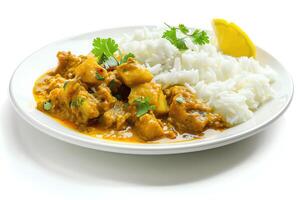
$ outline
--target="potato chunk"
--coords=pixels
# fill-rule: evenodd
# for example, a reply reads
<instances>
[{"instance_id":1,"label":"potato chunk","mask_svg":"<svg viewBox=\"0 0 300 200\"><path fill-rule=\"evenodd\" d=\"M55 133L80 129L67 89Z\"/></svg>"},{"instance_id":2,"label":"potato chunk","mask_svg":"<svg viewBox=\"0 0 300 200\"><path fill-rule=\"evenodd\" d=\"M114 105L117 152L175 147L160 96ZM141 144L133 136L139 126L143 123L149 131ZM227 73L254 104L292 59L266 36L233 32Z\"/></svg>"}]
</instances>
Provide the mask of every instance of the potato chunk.
<instances>
[{"instance_id":1,"label":"potato chunk","mask_svg":"<svg viewBox=\"0 0 300 200\"><path fill-rule=\"evenodd\" d=\"M62 119L67 119L73 122L78 125L86 125L89 119L95 118L99 116L98 106L98 102L96 98L92 95L87 92L86 89L77 82L73 80L71 80L66 83L64 87L57 88L51 91L49 95L49 99L53 106L50 112L54 114Z\"/></svg>"},{"instance_id":2,"label":"potato chunk","mask_svg":"<svg viewBox=\"0 0 300 200\"><path fill-rule=\"evenodd\" d=\"M126 85L129 87L133 87L139 84L145 83L151 81L153 78L153 76L149 70L148 70L144 67L140 65L135 61L133 59L129 58L127 63L125 63L117 67L117 72L121 79L124 83Z\"/></svg>"},{"instance_id":3,"label":"potato chunk","mask_svg":"<svg viewBox=\"0 0 300 200\"><path fill-rule=\"evenodd\" d=\"M75 73L77 77L81 77L80 78L83 82L88 84L97 85L103 81L104 81L107 76L107 72L105 69L98 65L96 58L92 56L88 56L86 60L79 65L75 70Z\"/></svg>"},{"instance_id":4,"label":"potato chunk","mask_svg":"<svg viewBox=\"0 0 300 200\"><path fill-rule=\"evenodd\" d=\"M157 114L164 114L168 112L169 111L169 107L167 103L165 95L164 95L160 85L152 82L148 82L150 83L144 83L132 88L130 94L128 98L129 99L129 103L132 104L137 98L142 97L147 97L151 100L148 102L152 105L155 105L155 110L153 111Z\"/></svg>"},{"instance_id":5,"label":"potato chunk","mask_svg":"<svg viewBox=\"0 0 300 200\"><path fill-rule=\"evenodd\" d=\"M93 94L96 98L98 101L98 109L101 114L113 107L116 101L116 98L112 96L111 92L109 88L103 85L99 85L96 91L97 92Z\"/></svg>"},{"instance_id":6,"label":"potato chunk","mask_svg":"<svg viewBox=\"0 0 300 200\"><path fill-rule=\"evenodd\" d=\"M54 73L56 74L60 74L62 77L67 78L74 78L75 75L74 72L78 65L79 66L86 58L86 56L76 56L74 55L70 52L58 52L57 55L58 61L58 65Z\"/></svg>"},{"instance_id":7,"label":"potato chunk","mask_svg":"<svg viewBox=\"0 0 300 200\"><path fill-rule=\"evenodd\" d=\"M137 133L143 140L147 141L156 139L161 137L165 134L164 133L161 122L157 119L156 119L154 115L148 114L146 114L137 119L136 123L135 121L135 126L134 128Z\"/></svg>"},{"instance_id":8,"label":"potato chunk","mask_svg":"<svg viewBox=\"0 0 300 200\"><path fill-rule=\"evenodd\" d=\"M126 121L130 116L130 113L126 112L124 103L120 101L117 101L112 108L105 112L101 118L101 125L106 128L115 128L116 130L120 130L127 126Z\"/></svg>"},{"instance_id":9,"label":"potato chunk","mask_svg":"<svg viewBox=\"0 0 300 200\"><path fill-rule=\"evenodd\" d=\"M208 105L202 102L192 93L186 88L182 86L175 86L167 90L166 93L168 96L170 103L169 121L179 130L183 132L187 132L197 134L202 133L206 129L211 127L218 128L224 128L224 122L222 118L219 114L214 114L211 109Z\"/></svg>"}]
</instances>

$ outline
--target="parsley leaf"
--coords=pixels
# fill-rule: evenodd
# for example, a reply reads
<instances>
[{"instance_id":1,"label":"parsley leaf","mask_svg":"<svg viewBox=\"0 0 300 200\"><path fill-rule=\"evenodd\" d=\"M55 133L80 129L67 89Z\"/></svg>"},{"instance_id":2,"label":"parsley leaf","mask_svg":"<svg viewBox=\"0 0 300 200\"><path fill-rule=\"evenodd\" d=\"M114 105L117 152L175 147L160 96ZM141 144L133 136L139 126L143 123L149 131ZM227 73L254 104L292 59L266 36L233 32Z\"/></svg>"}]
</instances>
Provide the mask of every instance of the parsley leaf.
<instances>
[{"instance_id":1,"label":"parsley leaf","mask_svg":"<svg viewBox=\"0 0 300 200\"><path fill-rule=\"evenodd\" d=\"M52 105L51 101L46 101L48 102L44 102L43 106L44 110L48 111L51 110L52 106Z\"/></svg>"},{"instance_id":2,"label":"parsley leaf","mask_svg":"<svg viewBox=\"0 0 300 200\"><path fill-rule=\"evenodd\" d=\"M129 53L124 56L122 58L120 62L120 64L126 63L127 62L129 58L135 58L135 55L133 53Z\"/></svg>"},{"instance_id":3,"label":"parsley leaf","mask_svg":"<svg viewBox=\"0 0 300 200\"><path fill-rule=\"evenodd\" d=\"M183 39L184 38L178 38L176 33L176 29L175 27L171 27L170 30L168 30L164 32L162 37L168 40L175 46L180 50L184 50L188 49Z\"/></svg>"},{"instance_id":4,"label":"parsley leaf","mask_svg":"<svg viewBox=\"0 0 300 200\"><path fill-rule=\"evenodd\" d=\"M97 80L104 80L104 77L99 74L97 70L95 76Z\"/></svg>"},{"instance_id":5,"label":"parsley leaf","mask_svg":"<svg viewBox=\"0 0 300 200\"><path fill-rule=\"evenodd\" d=\"M190 38L195 44L202 45L208 43L209 43L209 38L206 32L204 31L200 31L199 29L193 30L195 31L191 34L188 33L190 32L189 29L183 24L179 24L178 27L173 27L166 24L167 25L169 29L164 32L162 38L164 38L168 40L175 46L180 50L184 50L188 49L184 40L184 38ZM178 38L177 35L177 30L178 30L186 37L180 38Z\"/></svg>"},{"instance_id":6,"label":"parsley leaf","mask_svg":"<svg viewBox=\"0 0 300 200\"><path fill-rule=\"evenodd\" d=\"M145 98L140 97L136 99L135 99L134 103L136 104L136 110L137 108L136 116L139 117L143 116L145 114L150 110L154 110L156 109L155 105L150 105L149 101L149 97L145 97Z\"/></svg>"},{"instance_id":7,"label":"parsley leaf","mask_svg":"<svg viewBox=\"0 0 300 200\"><path fill-rule=\"evenodd\" d=\"M118 44L116 44L115 40L114 40L111 38L103 39L99 38L95 38L93 41L93 46L92 53L97 57L99 61L103 62L108 58L112 56L118 49Z\"/></svg>"},{"instance_id":8,"label":"parsley leaf","mask_svg":"<svg viewBox=\"0 0 300 200\"><path fill-rule=\"evenodd\" d=\"M179 104L181 104L185 102L185 98L181 96L179 97L177 97L176 100Z\"/></svg>"},{"instance_id":9,"label":"parsley leaf","mask_svg":"<svg viewBox=\"0 0 300 200\"><path fill-rule=\"evenodd\" d=\"M196 44L202 45L208 43L209 43L209 38L206 32L205 31L201 31L198 29L197 29L192 33L191 38L192 36L192 41Z\"/></svg>"},{"instance_id":10,"label":"parsley leaf","mask_svg":"<svg viewBox=\"0 0 300 200\"><path fill-rule=\"evenodd\" d=\"M178 29L179 27L179 29L182 33L186 34L190 31L189 30L184 24L179 24Z\"/></svg>"}]
</instances>

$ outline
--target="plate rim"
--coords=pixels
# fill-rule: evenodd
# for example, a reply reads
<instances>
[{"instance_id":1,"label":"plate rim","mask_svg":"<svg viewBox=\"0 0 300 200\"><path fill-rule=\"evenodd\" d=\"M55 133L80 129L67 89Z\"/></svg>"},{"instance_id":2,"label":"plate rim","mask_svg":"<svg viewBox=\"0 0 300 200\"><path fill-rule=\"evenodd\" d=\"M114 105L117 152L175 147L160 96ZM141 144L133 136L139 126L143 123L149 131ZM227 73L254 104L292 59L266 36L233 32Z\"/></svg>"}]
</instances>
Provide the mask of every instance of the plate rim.
<instances>
[{"instance_id":1,"label":"plate rim","mask_svg":"<svg viewBox=\"0 0 300 200\"><path fill-rule=\"evenodd\" d=\"M48 135L66 142L88 148L105 151L118 153L146 155L169 154L174 154L198 151L209 149L233 143L251 136L261 131L278 119L287 109L291 103L294 95L294 83L291 75L281 63L269 53L263 49L256 46L257 49L271 57L275 61L283 68L288 78L290 85L290 94L281 109L270 118L263 123L253 128L242 131L237 134L226 136L228 137L218 138L202 142L192 142L194 143L187 142L160 144L139 144L122 142L110 141L102 139L88 140L82 137L72 135L64 134L64 132L59 130L54 129L42 123L38 123L38 121L26 114L24 110L19 106L13 94L13 83L15 75L24 62L36 53L45 48L51 45L54 45L64 41L68 41L100 32L104 32L125 29L135 29L147 27L153 28L158 26L148 26L128 26L102 29L64 38L50 43L41 47L23 59L13 72L10 79L9 86L9 98L14 109L22 119L40 131Z\"/></svg>"}]
</instances>

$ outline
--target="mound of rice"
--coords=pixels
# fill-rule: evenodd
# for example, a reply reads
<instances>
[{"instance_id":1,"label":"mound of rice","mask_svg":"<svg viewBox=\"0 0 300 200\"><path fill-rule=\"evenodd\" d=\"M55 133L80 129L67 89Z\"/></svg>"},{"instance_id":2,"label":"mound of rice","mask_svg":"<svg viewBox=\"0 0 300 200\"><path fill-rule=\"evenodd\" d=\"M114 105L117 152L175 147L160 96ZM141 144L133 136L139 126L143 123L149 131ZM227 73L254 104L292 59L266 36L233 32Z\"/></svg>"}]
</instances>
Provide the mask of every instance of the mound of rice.
<instances>
[{"instance_id":1,"label":"mound of rice","mask_svg":"<svg viewBox=\"0 0 300 200\"><path fill-rule=\"evenodd\" d=\"M233 125L241 123L251 118L255 110L264 103L269 100L275 95L271 85L276 80L276 73L268 66L261 65L258 61L252 58L244 57L237 58L225 55L219 51L214 43L215 40L213 35L209 32L211 43L201 46L193 44L191 40L187 39L186 43L189 49L185 51L180 51L167 40L161 37L163 30L159 29L156 30L142 29L136 31L131 35L125 35L120 42L120 46L123 51L128 53L131 52L135 54L136 58L148 68L155 76L154 80L166 87L177 84L185 85L200 98L206 102L213 108L215 112L220 113L229 123Z\"/></svg>"}]
</instances>

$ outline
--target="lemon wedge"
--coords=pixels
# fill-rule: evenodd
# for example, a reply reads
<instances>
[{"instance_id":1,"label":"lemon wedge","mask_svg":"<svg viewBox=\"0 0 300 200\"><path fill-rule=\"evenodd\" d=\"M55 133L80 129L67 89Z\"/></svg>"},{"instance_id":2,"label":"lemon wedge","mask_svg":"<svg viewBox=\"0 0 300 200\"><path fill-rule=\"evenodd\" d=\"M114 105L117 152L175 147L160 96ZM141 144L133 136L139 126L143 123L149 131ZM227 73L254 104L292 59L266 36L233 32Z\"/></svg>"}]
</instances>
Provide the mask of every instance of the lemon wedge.
<instances>
[{"instance_id":1,"label":"lemon wedge","mask_svg":"<svg viewBox=\"0 0 300 200\"><path fill-rule=\"evenodd\" d=\"M223 19L213 19L212 24L217 40L219 47L220 50L225 54L230 55L236 57L246 56L249 57L255 57L256 55L256 48L255 46L246 33L239 27L235 24L234 23L230 23Z\"/></svg>"}]
</instances>

